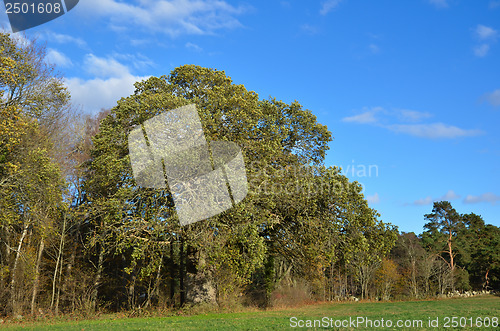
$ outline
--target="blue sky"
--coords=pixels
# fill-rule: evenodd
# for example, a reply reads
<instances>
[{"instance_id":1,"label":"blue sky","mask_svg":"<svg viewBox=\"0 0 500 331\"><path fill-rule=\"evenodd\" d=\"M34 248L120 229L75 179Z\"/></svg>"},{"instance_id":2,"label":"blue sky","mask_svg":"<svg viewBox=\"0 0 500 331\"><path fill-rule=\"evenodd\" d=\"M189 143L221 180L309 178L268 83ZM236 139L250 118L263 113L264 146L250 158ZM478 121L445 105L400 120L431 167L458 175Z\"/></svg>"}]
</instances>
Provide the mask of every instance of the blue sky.
<instances>
[{"instance_id":1,"label":"blue sky","mask_svg":"<svg viewBox=\"0 0 500 331\"><path fill-rule=\"evenodd\" d=\"M431 211L433 201L447 199L461 213L474 212L483 216L486 222L500 226L500 129L500 1L432 0L390 1L346 0L292 1L130 0L80 0L79 4L64 16L25 32L30 36L36 36L47 44L48 58L64 75L74 101L86 113L115 105L118 98L132 94L134 82L150 76L160 76L183 64L194 64L224 70L237 83L257 92L262 99L272 96L287 102L297 100L316 115L322 124L326 124L334 136L325 164L342 166L347 176L362 183L371 206L379 211L383 220L397 225L401 231L421 232L425 221L423 215ZM2 10L0 24L8 28L7 16Z\"/></svg>"}]
</instances>

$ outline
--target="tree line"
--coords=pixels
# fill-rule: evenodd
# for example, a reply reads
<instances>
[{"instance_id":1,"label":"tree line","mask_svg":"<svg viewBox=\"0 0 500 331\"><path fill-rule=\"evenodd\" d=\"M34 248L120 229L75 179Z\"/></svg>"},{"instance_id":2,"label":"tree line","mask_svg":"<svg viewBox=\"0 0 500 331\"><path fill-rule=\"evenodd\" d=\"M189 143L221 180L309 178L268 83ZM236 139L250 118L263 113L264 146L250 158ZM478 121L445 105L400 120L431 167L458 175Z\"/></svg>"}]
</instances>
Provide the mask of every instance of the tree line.
<instances>
[{"instance_id":1,"label":"tree line","mask_svg":"<svg viewBox=\"0 0 500 331\"><path fill-rule=\"evenodd\" d=\"M70 103L70 95L55 67L45 61L45 48L35 40L14 37L2 31L0 39L0 315L39 314L94 314L97 310L116 311L155 308L173 308L200 303L224 306L237 304L257 306L284 305L307 299L331 301L356 297L364 299L424 298L457 290L498 289L500 274L500 230L474 214L459 215L447 201L435 203L422 234L400 233L394 225L382 221L377 211L369 207L360 184L345 177L338 168L324 166L324 157L332 137L326 126L318 123L315 116L296 101L288 104L273 98L260 99L256 93L236 84L222 71L191 65L177 67L170 74L137 82L133 94L117 101L117 106L93 116L79 114ZM170 190L138 187L133 176L128 152L128 134L147 120L165 111L189 104L196 105L207 141L222 140L238 143L244 156L249 189L247 197L233 208L207 220L180 227Z\"/></svg>"}]
</instances>

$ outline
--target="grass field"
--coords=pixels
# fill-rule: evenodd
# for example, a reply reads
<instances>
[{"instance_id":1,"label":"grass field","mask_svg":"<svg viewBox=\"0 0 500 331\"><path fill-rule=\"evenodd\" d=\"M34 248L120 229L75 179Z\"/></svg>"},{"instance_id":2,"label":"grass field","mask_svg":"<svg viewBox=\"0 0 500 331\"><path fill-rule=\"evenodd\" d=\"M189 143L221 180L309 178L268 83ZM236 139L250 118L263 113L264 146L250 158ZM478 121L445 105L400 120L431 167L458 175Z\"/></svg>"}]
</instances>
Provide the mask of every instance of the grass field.
<instances>
[{"instance_id":1,"label":"grass field","mask_svg":"<svg viewBox=\"0 0 500 331\"><path fill-rule=\"evenodd\" d=\"M213 313L184 316L154 317L144 318L117 318L117 315L109 315L96 320L61 322L28 323L3 325L9 329L21 330L235 330L270 330L289 329L295 325L297 330L303 324L307 326L307 319L312 323L317 320L315 328L313 323L309 329L323 329L354 330L447 330L454 329L454 321L461 330L478 329L478 324L484 324L480 329L491 330L500 330L500 297L490 296L478 296L480 297L448 299L426 301L382 302L332 303L310 305L296 308L230 313ZM406 322L408 327L399 327L395 324L400 320ZM429 326L429 320L433 321L433 325ZM447 321L449 327L445 327ZM392 326L388 327L390 322Z\"/></svg>"}]
</instances>

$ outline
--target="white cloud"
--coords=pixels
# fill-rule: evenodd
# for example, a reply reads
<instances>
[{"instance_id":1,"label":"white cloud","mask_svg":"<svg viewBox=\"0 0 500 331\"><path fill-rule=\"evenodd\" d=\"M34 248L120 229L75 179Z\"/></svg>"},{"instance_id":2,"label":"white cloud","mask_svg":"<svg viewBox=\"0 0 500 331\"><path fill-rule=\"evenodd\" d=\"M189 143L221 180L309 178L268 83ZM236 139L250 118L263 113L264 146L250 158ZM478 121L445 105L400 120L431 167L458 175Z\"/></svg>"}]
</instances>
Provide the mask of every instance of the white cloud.
<instances>
[{"instance_id":1,"label":"white cloud","mask_svg":"<svg viewBox=\"0 0 500 331\"><path fill-rule=\"evenodd\" d=\"M135 47L140 46L142 46L151 43L151 40L149 39L131 39L130 42L131 45Z\"/></svg>"},{"instance_id":2,"label":"white cloud","mask_svg":"<svg viewBox=\"0 0 500 331\"><path fill-rule=\"evenodd\" d=\"M494 30L493 28L482 25L478 25L475 30L476 36L477 36L479 40L494 40L496 39L498 35L498 31Z\"/></svg>"},{"instance_id":3,"label":"white cloud","mask_svg":"<svg viewBox=\"0 0 500 331\"><path fill-rule=\"evenodd\" d=\"M483 132L479 130L472 130L462 129L455 126L443 124L444 123L432 123L428 124L398 124L387 126L392 131L398 133L402 133L418 137L435 139L436 138L454 138L472 136L476 136L482 134Z\"/></svg>"},{"instance_id":4,"label":"white cloud","mask_svg":"<svg viewBox=\"0 0 500 331\"><path fill-rule=\"evenodd\" d=\"M454 126L441 123L413 124L433 116L429 113L403 109L386 110L380 106L369 109L365 107L363 112L354 116L344 117L341 121L359 124L368 124L381 127L397 133L401 133L424 138L452 138L481 135L483 132L479 130L471 130L459 128ZM396 120L401 123L392 124ZM412 123L410 124L402 124L404 123Z\"/></svg>"},{"instance_id":5,"label":"white cloud","mask_svg":"<svg viewBox=\"0 0 500 331\"><path fill-rule=\"evenodd\" d=\"M500 1L492 1L494 0L490 1L489 6L490 9L494 9L498 7L500 7Z\"/></svg>"},{"instance_id":6,"label":"white cloud","mask_svg":"<svg viewBox=\"0 0 500 331\"><path fill-rule=\"evenodd\" d=\"M500 196L490 192L488 192L482 194L478 196L469 195L465 198L463 202L467 204L472 204L485 202L490 204L495 205L499 202L500 202Z\"/></svg>"},{"instance_id":7,"label":"white cloud","mask_svg":"<svg viewBox=\"0 0 500 331\"><path fill-rule=\"evenodd\" d=\"M496 42L499 35L497 30L493 29L493 28L478 24L474 31L476 38L482 43L475 46L473 49L474 54L479 57L485 57L488 53L490 49L492 43Z\"/></svg>"},{"instance_id":8,"label":"white cloud","mask_svg":"<svg viewBox=\"0 0 500 331\"><path fill-rule=\"evenodd\" d=\"M375 193L375 194L371 196L367 196L366 199L368 203L375 204L380 202L380 199L378 193Z\"/></svg>"},{"instance_id":9,"label":"white cloud","mask_svg":"<svg viewBox=\"0 0 500 331\"><path fill-rule=\"evenodd\" d=\"M365 107L363 112L357 115L346 117L342 119L345 122L352 122L362 124L378 124L383 125L382 120L391 120L396 117L399 121L409 123L414 123L422 121L424 119L432 117L433 115L427 112L423 112L405 109L398 109L386 110L381 107L374 107L370 109L366 108Z\"/></svg>"},{"instance_id":10,"label":"white cloud","mask_svg":"<svg viewBox=\"0 0 500 331\"><path fill-rule=\"evenodd\" d=\"M86 112L95 113L104 108L112 108L120 98L131 95L134 91L133 83L149 78L132 75L129 68L112 58L100 58L88 53L84 61L86 68L89 73L95 74L99 77L88 80L75 77L65 79L65 83L71 94L73 104L83 107Z\"/></svg>"},{"instance_id":11,"label":"white cloud","mask_svg":"<svg viewBox=\"0 0 500 331\"><path fill-rule=\"evenodd\" d=\"M149 69L155 67L155 62L148 57L140 53L133 54L127 53L123 53L113 52L112 57L113 59L118 60L126 61L131 64L134 68L140 70L144 70Z\"/></svg>"},{"instance_id":12,"label":"white cloud","mask_svg":"<svg viewBox=\"0 0 500 331\"><path fill-rule=\"evenodd\" d=\"M68 43L72 43L83 49L84 49L88 48L87 44L83 39L74 37L69 35L57 33L55 32L49 31L41 35L42 38L52 42L60 43L64 44Z\"/></svg>"},{"instance_id":13,"label":"white cloud","mask_svg":"<svg viewBox=\"0 0 500 331\"><path fill-rule=\"evenodd\" d=\"M429 2L437 8L445 8L449 7L447 0L429 0Z\"/></svg>"},{"instance_id":14,"label":"white cloud","mask_svg":"<svg viewBox=\"0 0 500 331\"><path fill-rule=\"evenodd\" d=\"M218 30L240 27L241 23L234 17L247 11L247 7L236 7L222 0L142 0L132 4L114 0L89 0L80 2L79 11L93 16L98 15L109 20L110 25L119 30L137 27L151 31L158 31L173 36L184 34L210 34Z\"/></svg>"},{"instance_id":15,"label":"white cloud","mask_svg":"<svg viewBox=\"0 0 500 331\"><path fill-rule=\"evenodd\" d=\"M484 98L492 105L495 106L500 106L500 89L498 89L490 93L485 94Z\"/></svg>"},{"instance_id":16,"label":"white cloud","mask_svg":"<svg viewBox=\"0 0 500 331\"><path fill-rule=\"evenodd\" d=\"M322 15L326 15L338 6L342 0L327 0L323 2L322 3L320 13Z\"/></svg>"},{"instance_id":17,"label":"white cloud","mask_svg":"<svg viewBox=\"0 0 500 331\"><path fill-rule=\"evenodd\" d=\"M429 205L433 203L435 201L429 195L428 197L414 201L414 203L412 204L420 206L423 205Z\"/></svg>"},{"instance_id":18,"label":"white cloud","mask_svg":"<svg viewBox=\"0 0 500 331\"><path fill-rule=\"evenodd\" d=\"M84 61L84 66L86 71L91 74L100 77L120 77L127 74L129 71L128 67L120 63L113 58L101 58L96 56L92 54L87 54Z\"/></svg>"},{"instance_id":19,"label":"white cloud","mask_svg":"<svg viewBox=\"0 0 500 331\"><path fill-rule=\"evenodd\" d=\"M315 26L308 24L302 24L300 27L301 30L307 34L312 35L314 35L320 32L319 28L316 26Z\"/></svg>"},{"instance_id":20,"label":"white cloud","mask_svg":"<svg viewBox=\"0 0 500 331\"><path fill-rule=\"evenodd\" d=\"M45 60L49 63L54 64L61 67L71 67L73 64L71 60L67 56L60 52L54 49L49 48L46 55Z\"/></svg>"},{"instance_id":21,"label":"white cloud","mask_svg":"<svg viewBox=\"0 0 500 331\"><path fill-rule=\"evenodd\" d=\"M380 51L380 47L375 44L371 44L368 46L370 50L373 54L378 54Z\"/></svg>"},{"instance_id":22,"label":"white cloud","mask_svg":"<svg viewBox=\"0 0 500 331\"><path fill-rule=\"evenodd\" d=\"M455 200L460 198L460 196L456 194L453 190L449 190L446 194L438 198L433 198L429 196L425 198L414 201L413 204L419 206L425 205L429 205L437 201L446 201Z\"/></svg>"},{"instance_id":23,"label":"white cloud","mask_svg":"<svg viewBox=\"0 0 500 331\"><path fill-rule=\"evenodd\" d=\"M288 1L280 1L280 5L285 8L291 8L291 3Z\"/></svg>"},{"instance_id":24,"label":"white cloud","mask_svg":"<svg viewBox=\"0 0 500 331\"><path fill-rule=\"evenodd\" d=\"M457 195L453 190L449 190L444 196L440 197L437 201L444 201L455 200L460 198L460 195Z\"/></svg>"},{"instance_id":25,"label":"white cloud","mask_svg":"<svg viewBox=\"0 0 500 331\"><path fill-rule=\"evenodd\" d=\"M185 45L186 48L193 50L197 52L201 52L203 49L199 46L196 44L189 42L188 41Z\"/></svg>"},{"instance_id":26,"label":"white cloud","mask_svg":"<svg viewBox=\"0 0 500 331\"><path fill-rule=\"evenodd\" d=\"M412 123L419 122L424 119L432 117L432 114L425 112L416 111L412 110L402 109L397 112L397 113L399 120L400 120L404 122L410 122Z\"/></svg>"},{"instance_id":27,"label":"white cloud","mask_svg":"<svg viewBox=\"0 0 500 331\"><path fill-rule=\"evenodd\" d=\"M482 44L477 46L472 50L474 50L474 54L479 57L483 57L486 56L490 48L491 47L487 44Z\"/></svg>"},{"instance_id":28,"label":"white cloud","mask_svg":"<svg viewBox=\"0 0 500 331\"><path fill-rule=\"evenodd\" d=\"M376 114L384 110L380 107L375 107L368 110L365 110L364 112L357 115L352 116L343 118L342 121L344 122L348 122L362 124L374 124L378 123L379 120L376 116Z\"/></svg>"}]
</instances>

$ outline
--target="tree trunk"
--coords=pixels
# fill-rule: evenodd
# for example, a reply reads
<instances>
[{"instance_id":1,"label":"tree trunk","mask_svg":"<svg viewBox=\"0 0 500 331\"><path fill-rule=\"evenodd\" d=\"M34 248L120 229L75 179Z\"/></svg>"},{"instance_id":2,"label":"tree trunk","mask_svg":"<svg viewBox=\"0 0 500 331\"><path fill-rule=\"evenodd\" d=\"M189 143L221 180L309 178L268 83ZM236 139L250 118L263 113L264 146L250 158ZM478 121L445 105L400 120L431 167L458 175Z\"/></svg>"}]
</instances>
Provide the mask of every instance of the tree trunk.
<instances>
[{"instance_id":1,"label":"tree trunk","mask_svg":"<svg viewBox=\"0 0 500 331\"><path fill-rule=\"evenodd\" d=\"M173 305L175 304L174 300L175 292L175 283L176 285L175 278L176 273L175 270L175 263L173 241L174 243L173 239L170 245L170 257L171 261L170 270L170 296L171 304Z\"/></svg>"},{"instance_id":2,"label":"tree trunk","mask_svg":"<svg viewBox=\"0 0 500 331\"><path fill-rule=\"evenodd\" d=\"M161 270L163 263L163 253L162 253L160 258L160 262L157 271L156 278L154 283L153 288L150 292L148 287L148 294L147 301L145 307L149 307L151 304L151 298L154 292L157 296L159 296L159 292L158 294L161 277Z\"/></svg>"},{"instance_id":3,"label":"tree trunk","mask_svg":"<svg viewBox=\"0 0 500 331\"><path fill-rule=\"evenodd\" d=\"M184 268L185 270L185 263L184 258L185 260L184 244L184 240L181 234L180 243L180 247L179 251L180 251L179 255L180 259L179 271L180 291L180 306L183 306L185 302L185 288L184 284L185 274Z\"/></svg>"},{"instance_id":4,"label":"tree trunk","mask_svg":"<svg viewBox=\"0 0 500 331\"><path fill-rule=\"evenodd\" d=\"M448 247L448 252L450 259L451 279L451 285L452 291L455 291L455 271L454 273L455 268L453 252L452 247L452 231L453 230L449 229L448 242L447 241Z\"/></svg>"},{"instance_id":5,"label":"tree trunk","mask_svg":"<svg viewBox=\"0 0 500 331\"><path fill-rule=\"evenodd\" d=\"M23 231L19 240L18 247L17 249L13 267L12 270L12 277L10 285L11 303L13 314L18 314L19 310L17 306L17 293L15 293L16 281L16 277L18 265L20 254L22 247L23 241L27 233L28 229L28 225L25 225Z\"/></svg>"},{"instance_id":6,"label":"tree trunk","mask_svg":"<svg viewBox=\"0 0 500 331\"><path fill-rule=\"evenodd\" d=\"M71 287L71 311L74 312L76 308L76 285L72 275L72 266L74 265L76 258L76 254L77 248L73 247L70 260L66 268L66 275L63 287L63 293L69 288L67 287Z\"/></svg>"},{"instance_id":7,"label":"tree trunk","mask_svg":"<svg viewBox=\"0 0 500 331\"><path fill-rule=\"evenodd\" d=\"M454 262L454 258L452 248L452 233L450 229L449 233L448 244L448 253L450 257L450 266L452 271L454 270L455 266Z\"/></svg>"},{"instance_id":8,"label":"tree trunk","mask_svg":"<svg viewBox=\"0 0 500 331\"><path fill-rule=\"evenodd\" d=\"M91 306L93 311L95 311L96 307L98 291L99 286L100 286L103 268L104 254L104 246L103 248L101 244L100 251L98 261L97 271L95 277L93 286L93 290L91 296Z\"/></svg>"},{"instance_id":9,"label":"tree trunk","mask_svg":"<svg viewBox=\"0 0 500 331\"><path fill-rule=\"evenodd\" d=\"M33 287L31 306L31 312L32 316L35 312L36 304L36 298L38 293L39 287L40 270L41 262L45 244L44 243L44 239L42 237L40 240L39 249L35 270L35 277Z\"/></svg>"},{"instance_id":10,"label":"tree trunk","mask_svg":"<svg viewBox=\"0 0 500 331\"><path fill-rule=\"evenodd\" d=\"M6 265L9 263L10 259L10 250L11 252L10 245L10 240L11 236L9 232L5 226L2 226L2 237L5 241L5 245L0 246L0 263L2 263L2 265Z\"/></svg>"},{"instance_id":11,"label":"tree trunk","mask_svg":"<svg viewBox=\"0 0 500 331\"><path fill-rule=\"evenodd\" d=\"M412 259L411 281L412 291L412 293L414 298L418 298L418 286L416 278L416 271L417 273L416 267L416 263L415 259Z\"/></svg>"},{"instance_id":12,"label":"tree trunk","mask_svg":"<svg viewBox=\"0 0 500 331\"><path fill-rule=\"evenodd\" d=\"M52 290L51 303L50 308L52 309L54 308L54 304L56 291L56 283L58 272L61 273L62 271L62 263L61 258L64 246L65 233L66 229L66 214L64 214L63 221L63 227L60 240L57 258L55 267L53 280L52 285Z\"/></svg>"},{"instance_id":13,"label":"tree trunk","mask_svg":"<svg viewBox=\"0 0 500 331\"><path fill-rule=\"evenodd\" d=\"M128 292L127 290L128 297L129 309L132 310L135 308L135 290L136 276L135 267L134 270L132 272L132 277L130 283L128 287Z\"/></svg>"},{"instance_id":14,"label":"tree trunk","mask_svg":"<svg viewBox=\"0 0 500 331\"><path fill-rule=\"evenodd\" d=\"M6 227L3 226L1 227L2 231L1 237L4 241L5 245L1 245L1 242L0 245L0 266L8 266L10 259L10 253L11 249L10 248L10 240L11 236ZM0 289L3 289L7 287L6 280L4 277L0 277Z\"/></svg>"},{"instance_id":15,"label":"tree trunk","mask_svg":"<svg viewBox=\"0 0 500 331\"><path fill-rule=\"evenodd\" d=\"M485 283L483 284L483 288L484 290L488 290L489 284L489 274L490 270L489 268L486 272L485 277Z\"/></svg>"},{"instance_id":16,"label":"tree trunk","mask_svg":"<svg viewBox=\"0 0 500 331\"><path fill-rule=\"evenodd\" d=\"M59 279L57 289L56 299L55 304L55 312L57 316L59 313L59 306L61 289L62 279L63 260L61 259L60 263L59 272Z\"/></svg>"},{"instance_id":17,"label":"tree trunk","mask_svg":"<svg viewBox=\"0 0 500 331\"><path fill-rule=\"evenodd\" d=\"M269 254L267 258L267 260L264 266L265 279L264 280L265 292L265 296L264 301L265 299L265 306L270 306L271 304L271 295L274 290L275 284L275 258L273 254Z\"/></svg>"}]
</instances>

